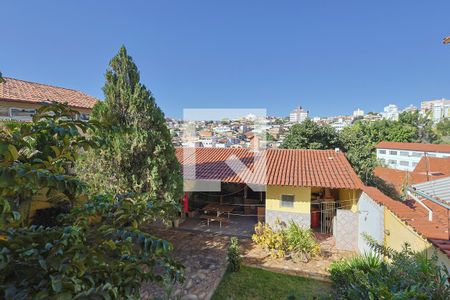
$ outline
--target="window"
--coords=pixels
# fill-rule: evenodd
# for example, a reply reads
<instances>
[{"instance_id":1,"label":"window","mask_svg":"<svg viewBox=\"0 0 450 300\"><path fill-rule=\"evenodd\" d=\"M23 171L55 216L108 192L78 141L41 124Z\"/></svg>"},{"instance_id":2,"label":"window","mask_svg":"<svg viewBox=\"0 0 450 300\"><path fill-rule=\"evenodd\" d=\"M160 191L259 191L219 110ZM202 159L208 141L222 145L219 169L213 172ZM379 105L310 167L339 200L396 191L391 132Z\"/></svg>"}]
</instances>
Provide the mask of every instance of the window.
<instances>
[{"instance_id":1,"label":"window","mask_svg":"<svg viewBox=\"0 0 450 300\"><path fill-rule=\"evenodd\" d=\"M418 163L417 162L413 162L412 165L412 167L416 167Z\"/></svg>"},{"instance_id":2,"label":"window","mask_svg":"<svg viewBox=\"0 0 450 300\"><path fill-rule=\"evenodd\" d=\"M400 156L409 156L409 152L405 151L400 151Z\"/></svg>"},{"instance_id":3,"label":"window","mask_svg":"<svg viewBox=\"0 0 450 300\"><path fill-rule=\"evenodd\" d=\"M378 153L381 154L386 154L386 150L378 150Z\"/></svg>"},{"instance_id":4,"label":"window","mask_svg":"<svg viewBox=\"0 0 450 300\"><path fill-rule=\"evenodd\" d=\"M423 153L421 152L414 152L413 151L412 156L417 157L422 157L423 155Z\"/></svg>"},{"instance_id":5,"label":"window","mask_svg":"<svg viewBox=\"0 0 450 300\"><path fill-rule=\"evenodd\" d=\"M392 165L396 165L397 163L397 161L395 160L389 160L388 163Z\"/></svg>"},{"instance_id":6,"label":"window","mask_svg":"<svg viewBox=\"0 0 450 300\"><path fill-rule=\"evenodd\" d=\"M436 157L436 154L432 153L427 153L427 156L430 157Z\"/></svg>"},{"instance_id":7,"label":"window","mask_svg":"<svg viewBox=\"0 0 450 300\"><path fill-rule=\"evenodd\" d=\"M409 166L409 162L407 161L401 161L398 163L402 166Z\"/></svg>"},{"instance_id":8,"label":"window","mask_svg":"<svg viewBox=\"0 0 450 300\"><path fill-rule=\"evenodd\" d=\"M293 207L294 205L294 196L292 195L282 195L281 198L281 207Z\"/></svg>"},{"instance_id":9,"label":"window","mask_svg":"<svg viewBox=\"0 0 450 300\"><path fill-rule=\"evenodd\" d=\"M389 152L390 155L397 155L397 151L391 150Z\"/></svg>"},{"instance_id":10,"label":"window","mask_svg":"<svg viewBox=\"0 0 450 300\"><path fill-rule=\"evenodd\" d=\"M32 117L36 112L36 110L34 109L30 109L14 108L10 108L10 114L11 118L18 120L22 120L27 121L32 119Z\"/></svg>"}]
</instances>

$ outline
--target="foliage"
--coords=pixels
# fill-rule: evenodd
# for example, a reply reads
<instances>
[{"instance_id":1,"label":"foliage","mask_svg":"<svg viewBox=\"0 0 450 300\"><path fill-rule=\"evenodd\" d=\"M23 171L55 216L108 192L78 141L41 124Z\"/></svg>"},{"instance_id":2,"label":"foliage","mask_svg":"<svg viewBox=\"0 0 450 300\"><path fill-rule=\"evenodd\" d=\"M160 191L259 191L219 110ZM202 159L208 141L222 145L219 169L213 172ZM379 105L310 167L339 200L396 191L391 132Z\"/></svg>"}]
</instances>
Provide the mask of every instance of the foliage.
<instances>
[{"instance_id":1,"label":"foliage","mask_svg":"<svg viewBox=\"0 0 450 300\"><path fill-rule=\"evenodd\" d=\"M309 261L311 258L320 254L320 247L311 229L303 228L296 223L291 220L288 226L282 230L287 245L287 249L291 254L292 258L296 259L300 259L302 261Z\"/></svg>"},{"instance_id":2,"label":"foliage","mask_svg":"<svg viewBox=\"0 0 450 300\"><path fill-rule=\"evenodd\" d=\"M228 262L229 264L228 269L232 272L237 272L239 271L241 267L241 263L242 259L240 253L240 249L238 240L235 236L231 238L231 243L228 249Z\"/></svg>"},{"instance_id":3,"label":"foliage","mask_svg":"<svg viewBox=\"0 0 450 300\"><path fill-rule=\"evenodd\" d=\"M396 251L377 244L374 240L368 239L369 244L376 253L334 262L331 266L329 270L334 284L340 297L346 299L449 299L450 295L450 288L447 284L448 273L445 267L438 265L437 257L428 258L425 254L412 252L409 245L405 244L402 251ZM385 255L391 260L388 261L380 258Z\"/></svg>"},{"instance_id":4,"label":"foliage","mask_svg":"<svg viewBox=\"0 0 450 300\"><path fill-rule=\"evenodd\" d=\"M422 115L417 111L403 112L399 115L399 123L405 125L409 125L416 129L415 136L415 142L426 143L439 143L440 139L437 134L433 130L433 122L430 116L430 111L428 114Z\"/></svg>"},{"instance_id":5,"label":"foliage","mask_svg":"<svg viewBox=\"0 0 450 300\"><path fill-rule=\"evenodd\" d=\"M442 120L436 125L436 130L437 132L444 140L449 141L450 141L450 118L446 118Z\"/></svg>"},{"instance_id":6,"label":"foliage","mask_svg":"<svg viewBox=\"0 0 450 300\"><path fill-rule=\"evenodd\" d=\"M139 230L140 226L147 220L159 214L161 203L144 195L112 196L97 196L87 199L83 194L86 186L72 171L80 150L97 145L83 133L88 129L95 130L94 124L75 121L74 113L64 105L56 104L39 109L32 123L13 123L4 125L1 130L0 159L1 184L0 189L0 216L2 221L0 229L0 297L9 299L139 299L141 285L143 281L161 282L168 277L174 281L181 280L181 266L168 257L172 246L168 243ZM55 199L72 207L69 213L62 215L58 223L51 227L28 225L27 215L21 219L17 210L41 193L50 200Z\"/></svg>"},{"instance_id":7,"label":"foliage","mask_svg":"<svg viewBox=\"0 0 450 300\"><path fill-rule=\"evenodd\" d=\"M362 122L357 122L355 125L344 128L340 134L340 139L343 146L343 150L346 154L346 156L355 171L364 183L369 183L373 177L373 170L377 164L372 141L371 142L370 137L365 131L366 124Z\"/></svg>"},{"instance_id":8,"label":"foliage","mask_svg":"<svg viewBox=\"0 0 450 300\"><path fill-rule=\"evenodd\" d=\"M217 289L212 297L213 300L232 299L248 300L263 299L285 299L289 296L295 295L293 299L332 299L333 290L331 284L327 282L315 280L298 276L272 272L257 268L242 266L241 272L226 272Z\"/></svg>"},{"instance_id":9,"label":"foliage","mask_svg":"<svg viewBox=\"0 0 450 300\"><path fill-rule=\"evenodd\" d=\"M281 148L292 149L333 149L340 146L338 135L332 127L328 125L319 125L311 120L308 119L299 124L296 124L291 127L289 132L282 143Z\"/></svg>"},{"instance_id":10,"label":"foliage","mask_svg":"<svg viewBox=\"0 0 450 300\"><path fill-rule=\"evenodd\" d=\"M287 226L280 224L280 230L274 230L270 225L259 222L255 227L255 233L252 237L253 241L269 251L270 255L275 258L282 258L288 256L295 260L308 261L313 257L320 254L320 247L311 229L303 228L294 222L292 220Z\"/></svg>"},{"instance_id":11,"label":"foliage","mask_svg":"<svg viewBox=\"0 0 450 300\"><path fill-rule=\"evenodd\" d=\"M0 73L0 83L4 83L5 81L3 77L1 71Z\"/></svg>"},{"instance_id":12,"label":"foliage","mask_svg":"<svg viewBox=\"0 0 450 300\"><path fill-rule=\"evenodd\" d=\"M0 205L3 209L0 219L0 230L7 221L11 224L12 219L18 220L18 210L24 215L22 222L27 222L29 212L33 197L40 195L42 199L57 204L74 205L77 200L83 199L84 184L71 172L80 149L87 149L96 143L83 135L93 124L75 120L76 112L61 104L54 104L50 106L46 105L39 109L32 123L12 122L4 124L0 130Z\"/></svg>"},{"instance_id":13,"label":"foliage","mask_svg":"<svg viewBox=\"0 0 450 300\"><path fill-rule=\"evenodd\" d=\"M160 211L160 217L164 219L174 215L177 211L177 205L182 195L182 179L180 169L171 140L170 132L166 125L163 113L157 105L151 93L140 81L140 76L136 65L126 51L125 47L121 47L117 55L111 60L105 76L106 80L103 90L105 95L105 102L97 102L92 114L92 118L102 124L101 128L90 133L103 140L104 144L102 148L87 151L77 165L77 171L82 179L88 183L91 194L99 192L124 195L135 194L146 194L141 198L144 202L148 199L165 203L165 208Z\"/></svg>"}]
</instances>

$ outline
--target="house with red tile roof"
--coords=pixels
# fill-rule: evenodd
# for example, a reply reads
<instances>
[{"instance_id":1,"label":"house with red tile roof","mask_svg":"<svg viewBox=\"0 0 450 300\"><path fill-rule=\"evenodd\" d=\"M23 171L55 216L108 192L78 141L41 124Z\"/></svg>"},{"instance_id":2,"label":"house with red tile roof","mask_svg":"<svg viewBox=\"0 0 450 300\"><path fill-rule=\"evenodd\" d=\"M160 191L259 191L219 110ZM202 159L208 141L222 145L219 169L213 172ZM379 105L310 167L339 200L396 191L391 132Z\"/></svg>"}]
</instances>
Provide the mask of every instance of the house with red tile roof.
<instances>
[{"instance_id":1,"label":"house with red tile roof","mask_svg":"<svg viewBox=\"0 0 450 300\"><path fill-rule=\"evenodd\" d=\"M369 235L381 244L396 250L401 250L406 241L413 251L425 252L431 255L436 254L440 262L450 270L449 212L450 207L447 202L440 201L431 195L424 192L425 188L418 186L409 189L409 200L405 201L397 201L387 196L377 189L373 187L363 187L363 192L358 204L359 214L360 212L358 232L360 236L358 243L360 252L365 252L370 250L365 240L361 236L363 232Z\"/></svg>"},{"instance_id":2,"label":"house with red tile roof","mask_svg":"<svg viewBox=\"0 0 450 300\"><path fill-rule=\"evenodd\" d=\"M286 223L293 221L303 226L325 233L333 233L333 221L336 217L338 210L356 211L358 199L363 185L342 152L334 150L270 149L257 152L247 148L177 148L176 153L179 161L183 167L184 175L185 190L188 194L191 209L200 210L211 202L233 207L232 215L253 218L254 224L259 220L264 220L268 223L273 225L279 221Z\"/></svg>"},{"instance_id":3,"label":"house with red tile roof","mask_svg":"<svg viewBox=\"0 0 450 300\"><path fill-rule=\"evenodd\" d=\"M18 120L27 121L31 120L32 116L42 104L52 102L67 103L70 107L80 112L80 119L88 119L93 107L98 99L76 90L60 87L16 79L7 77L3 77L4 81L0 83L0 120Z\"/></svg>"},{"instance_id":4,"label":"house with red tile roof","mask_svg":"<svg viewBox=\"0 0 450 300\"><path fill-rule=\"evenodd\" d=\"M387 142L383 141L375 145L377 158L383 165L395 169L407 171L412 171L423 157L436 157L441 158L446 157L450 157L450 144L435 144L413 143Z\"/></svg>"},{"instance_id":5,"label":"house with red tile roof","mask_svg":"<svg viewBox=\"0 0 450 300\"><path fill-rule=\"evenodd\" d=\"M401 196L402 192L402 189L406 186L425 182L447 177L450 177L450 157L441 158L424 156L420 160L415 168L411 171L407 171L378 166L374 170L374 175L382 179L387 183L392 185Z\"/></svg>"}]
</instances>

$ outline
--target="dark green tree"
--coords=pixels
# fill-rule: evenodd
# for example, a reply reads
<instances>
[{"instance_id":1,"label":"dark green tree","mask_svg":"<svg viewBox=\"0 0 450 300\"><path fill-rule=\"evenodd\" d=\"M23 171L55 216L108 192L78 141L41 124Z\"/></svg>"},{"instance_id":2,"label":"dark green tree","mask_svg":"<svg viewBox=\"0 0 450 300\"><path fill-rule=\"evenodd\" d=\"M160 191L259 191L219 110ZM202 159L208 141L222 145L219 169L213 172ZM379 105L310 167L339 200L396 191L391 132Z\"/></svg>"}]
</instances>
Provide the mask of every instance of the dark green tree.
<instances>
[{"instance_id":1,"label":"dark green tree","mask_svg":"<svg viewBox=\"0 0 450 300\"><path fill-rule=\"evenodd\" d=\"M138 68L126 51L125 47L121 47L117 55L111 60L105 76L106 80L103 90L105 97L104 102L100 102L94 107L92 118L103 125L103 129L94 133L106 143L102 149L87 152L78 167L78 173L90 186L92 191L126 195L133 194L140 195L139 199L145 199L150 203L168 204L160 215L175 213L176 204L182 195L182 179L180 169L171 140L170 132L166 125L164 115L159 107L155 104L155 99L149 90L141 83Z\"/></svg>"},{"instance_id":2,"label":"dark green tree","mask_svg":"<svg viewBox=\"0 0 450 300\"><path fill-rule=\"evenodd\" d=\"M290 129L281 146L281 148L292 149L333 149L340 146L339 138L337 133L331 126L327 125L319 125L311 120L307 119L301 123L293 125Z\"/></svg>"}]
</instances>

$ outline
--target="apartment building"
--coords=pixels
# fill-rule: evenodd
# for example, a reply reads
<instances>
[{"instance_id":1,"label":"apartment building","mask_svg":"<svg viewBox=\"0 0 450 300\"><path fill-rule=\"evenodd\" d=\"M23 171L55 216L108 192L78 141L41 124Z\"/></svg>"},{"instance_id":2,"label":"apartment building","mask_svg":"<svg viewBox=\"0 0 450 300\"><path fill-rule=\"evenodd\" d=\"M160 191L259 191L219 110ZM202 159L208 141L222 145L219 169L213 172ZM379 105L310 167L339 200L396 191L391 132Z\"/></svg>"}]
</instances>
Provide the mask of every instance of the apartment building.
<instances>
[{"instance_id":1,"label":"apartment building","mask_svg":"<svg viewBox=\"0 0 450 300\"><path fill-rule=\"evenodd\" d=\"M388 106L384 107L384 110L382 114L383 118L386 119L394 121L398 120L399 116L399 111L397 105L393 104L389 104Z\"/></svg>"},{"instance_id":2,"label":"apartment building","mask_svg":"<svg viewBox=\"0 0 450 300\"><path fill-rule=\"evenodd\" d=\"M4 82L0 83L0 120L8 120L31 121L33 116L38 108L44 103L56 102L68 104L73 109L79 112L79 116L81 120L88 120L93 107L98 100L81 92L76 90L59 87L43 84L25 81L12 78L4 77Z\"/></svg>"},{"instance_id":3,"label":"apartment building","mask_svg":"<svg viewBox=\"0 0 450 300\"><path fill-rule=\"evenodd\" d=\"M417 164L418 164L422 157L437 157L439 158L450 157L450 145L446 144L434 144L412 143L386 142L384 141L376 145L376 149L377 159L384 165L393 169L408 171L413 171Z\"/></svg>"},{"instance_id":4,"label":"apartment building","mask_svg":"<svg viewBox=\"0 0 450 300\"><path fill-rule=\"evenodd\" d=\"M433 122L437 123L441 121L442 119L450 117L450 100L449 100L442 98L443 99L424 101L421 102L421 112L426 113L424 112L431 111L431 117L433 121Z\"/></svg>"},{"instance_id":5,"label":"apartment building","mask_svg":"<svg viewBox=\"0 0 450 300\"><path fill-rule=\"evenodd\" d=\"M289 119L291 123L300 123L304 121L308 118L309 114L309 112L301 107L298 107L291 112L290 115Z\"/></svg>"}]
</instances>

